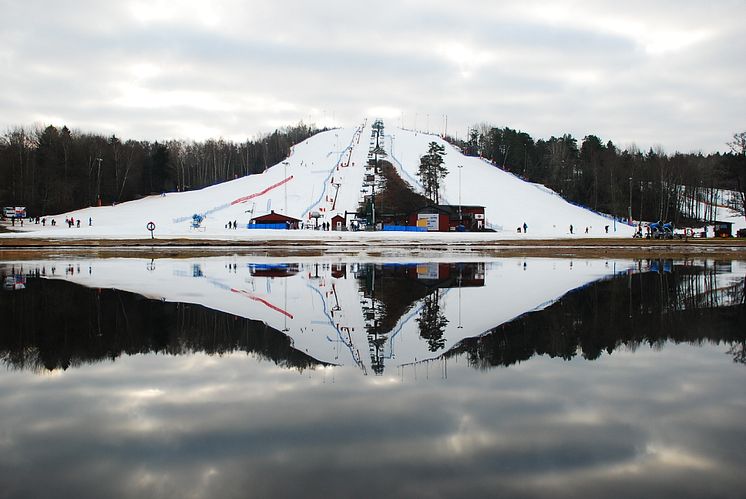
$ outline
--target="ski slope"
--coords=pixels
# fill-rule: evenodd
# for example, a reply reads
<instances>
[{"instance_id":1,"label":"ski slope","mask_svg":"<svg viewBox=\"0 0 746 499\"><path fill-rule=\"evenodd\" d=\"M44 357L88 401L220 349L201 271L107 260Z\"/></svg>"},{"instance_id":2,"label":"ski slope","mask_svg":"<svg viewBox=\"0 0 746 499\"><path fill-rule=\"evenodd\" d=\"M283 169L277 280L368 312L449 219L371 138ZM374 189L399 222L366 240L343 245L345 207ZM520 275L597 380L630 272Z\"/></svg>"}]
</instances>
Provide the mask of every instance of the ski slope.
<instances>
[{"instance_id":1,"label":"ski slope","mask_svg":"<svg viewBox=\"0 0 746 499\"><path fill-rule=\"evenodd\" d=\"M251 218L275 211L297 218L310 225L314 213L320 215L318 223L329 222L334 215L357 211L364 195L363 182L370 146L371 128L367 120L356 127L336 129L320 133L295 146L286 160L269 168L264 172L190 192L172 192L111 206L87 208L67 213L45 215L47 225L28 224L20 230L23 237L86 238L142 238L150 235L146 228L148 222L156 223L156 237L228 239L262 239L268 236L267 230L248 230L246 226ZM575 228L573 237L631 237L633 229L605 217L566 202L559 195L543 186L526 182L475 157L467 157L437 136L395 128L386 128L383 146L400 175L417 191L422 191L416 175L420 157L427 152L429 142L434 141L446 147L445 163L449 172L443 182L441 203L485 206L486 224L497 232L482 233L481 239L568 237L570 224ZM328 232L271 231L273 239L284 238L332 237ZM433 234L409 233L386 233L385 238L432 238ZM440 238L459 240L476 236L453 233L439 234ZM205 217L201 227L195 230L190 224L195 213ZM70 217L81 221L81 228L70 228L63 222ZM345 238L364 239L363 232L347 232ZM528 234L517 234L516 227L528 224ZM239 227L235 230L226 228L227 224L235 221ZM0 237L18 237L17 233ZM50 226L53 218L57 227Z\"/></svg>"}]
</instances>

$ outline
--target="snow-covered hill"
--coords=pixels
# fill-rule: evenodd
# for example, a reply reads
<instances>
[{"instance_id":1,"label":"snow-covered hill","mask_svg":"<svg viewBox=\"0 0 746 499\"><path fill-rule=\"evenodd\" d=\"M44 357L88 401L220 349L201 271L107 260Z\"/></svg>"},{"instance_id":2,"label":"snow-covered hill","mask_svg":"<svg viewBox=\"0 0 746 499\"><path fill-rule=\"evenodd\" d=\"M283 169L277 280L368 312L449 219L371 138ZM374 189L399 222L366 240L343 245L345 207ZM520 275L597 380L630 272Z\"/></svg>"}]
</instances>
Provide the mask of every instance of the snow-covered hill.
<instances>
[{"instance_id":1,"label":"snow-covered hill","mask_svg":"<svg viewBox=\"0 0 746 499\"><path fill-rule=\"evenodd\" d=\"M334 214L356 211L364 194L363 181L370 148L371 126L365 122L358 127L337 129L320 133L295 146L287 160L267 169L264 173L245 177L195 191L154 196L113 206L98 207L46 216L47 226L25 224L24 234L48 237L124 238L147 237L146 225L150 220L157 225L156 235L160 237L190 237L224 239L268 237L266 231L245 229L250 218L275 211L309 222L311 213L320 213L319 223L330 220ZM430 141L446 146L445 164L449 172L443 183L441 202L448 204L481 205L485 206L486 223L498 231L481 237L510 238L568 237L571 224L577 237L591 237L629 237L634 232L632 228L566 202L559 195L543 186L526 182L491 165L479 158L467 157L437 136L386 127L383 146L400 175L417 190L421 191L416 174L420 157L426 153ZM207 216L201 229L193 230L190 223L193 213ZM272 237L302 237L303 231L272 231ZM81 228L69 228L63 222L70 217L81 221ZM516 228L528 224L528 234L517 234ZM226 224L237 221L238 230L227 229ZM469 237L454 233L440 236L448 238ZM430 237L408 233L407 237ZM53 218L57 227L50 226ZM400 233L389 237L403 237Z\"/></svg>"}]
</instances>

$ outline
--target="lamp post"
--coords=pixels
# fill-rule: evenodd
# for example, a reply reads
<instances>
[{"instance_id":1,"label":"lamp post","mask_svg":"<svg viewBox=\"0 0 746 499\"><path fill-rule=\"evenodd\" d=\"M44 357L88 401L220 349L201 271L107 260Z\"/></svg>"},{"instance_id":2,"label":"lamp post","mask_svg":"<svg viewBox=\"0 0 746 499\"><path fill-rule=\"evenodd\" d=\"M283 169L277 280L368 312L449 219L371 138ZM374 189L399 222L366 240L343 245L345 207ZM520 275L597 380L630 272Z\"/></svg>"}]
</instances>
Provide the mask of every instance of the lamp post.
<instances>
[{"instance_id":1,"label":"lamp post","mask_svg":"<svg viewBox=\"0 0 746 499\"><path fill-rule=\"evenodd\" d=\"M459 267L458 284L458 324L457 329L461 329L463 328L461 320L461 295L462 279L463 267L461 266Z\"/></svg>"},{"instance_id":2,"label":"lamp post","mask_svg":"<svg viewBox=\"0 0 746 499\"><path fill-rule=\"evenodd\" d=\"M97 172L97 204L99 206L101 205L100 192L100 173L102 161L102 158L96 158L96 161L98 165Z\"/></svg>"},{"instance_id":3,"label":"lamp post","mask_svg":"<svg viewBox=\"0 0 746 499\"><path fill-rule=\"evenodd\" d=\"M628 219L629 223L632 223L632 178L630 175L629 180L629 198L628 215Z\"/></svg>"},{"instance_id":4,"label":"lamp post","mask_svg":"<svg viewBox=\"0 0 746 499\"><path fill-rule=\"evenodd\" d=\"M284 208L285 214L287 217L288 213L287 192L287 169L288 163L287 161L283 161L284 171L284 181L285 179L284 186Z\"/></svg>"},{"instance_id":5,"label":"lamp post","mask_svg":"<svg viewBox=\"0 0 746 499\"><path fill-rule=\"evenodd\" d=\"M463 165L457 165L458 170L459 188L459 225L463 225L462 209L461 192L461 171L463 167Z\"/></svg>"}]
</instances>

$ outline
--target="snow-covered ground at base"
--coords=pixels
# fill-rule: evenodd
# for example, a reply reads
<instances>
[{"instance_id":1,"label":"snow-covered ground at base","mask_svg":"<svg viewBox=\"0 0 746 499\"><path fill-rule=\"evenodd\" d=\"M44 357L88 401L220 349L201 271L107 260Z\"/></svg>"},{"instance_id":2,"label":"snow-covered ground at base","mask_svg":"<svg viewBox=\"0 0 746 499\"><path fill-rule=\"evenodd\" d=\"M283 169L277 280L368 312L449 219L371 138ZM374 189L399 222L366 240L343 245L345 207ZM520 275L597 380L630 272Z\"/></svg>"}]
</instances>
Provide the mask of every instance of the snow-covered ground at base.
<instances>
[{"instance_id":1,"label":"snow-covered ground at base","mask_svg":"<svg viewBox=\"0 0 746 499\"><path fill-rule=\"evenodd\" d=\"M71 282L88 287L118 289L162 301L198 304L215 310L263 322L291 337L294 348L320 361L340 365L356 365L364 372L371 373L372 367L369 339L366 328L371 322L364 307L372 305L371 298L363 295L358 274L360 267L359 261L342 258L332 261L313 258L296 259L293 263L271 258L208 257L196 259L137 259L129 258L20 261L2 262L5 269L12 267L15 273ZM483 285L440 288L440 309L449 321L444 332L445 346L433 351L420 336L416 319L423 305L423 300L415 301L390 331L383 331L385 339L381 355L387 369L439 356L465 338L478 336L501 324L530 311L545 308L569 291L595 281L633 270L637 264L631 261L616 261L565 259L509 258L491 261L477 261L483 268ZM417 264L417 279L432 279L438 273L438 263L454 262L448 259L422 262L402 258L384 261L390 265ZM269 275L273 269L288 269L286 276Z\"/></svg>"},{"instance_id":2,"label":"snow-covered ground at base","mask_svg":"<svg viewBox=\"0 0 746 499\"><path fill-rule=\"evenodd\" d=\"M47 226L27 223L14 234L0 234L1 237L90 238L150 238L146 225L151 221L156 224L155 236L171 238L245 239L303 239L322 237L318 231L257 231L245 228L251 218L276 211L310 223L312 213L320 213L319 223L328 222L333 215L357 211L364 194L363 181L370 148L371 127L365 122L358 127L336 129L320 133L295 146L287 159L260 174L248 176L195 191L166 193L112 206L93 207L66 213L45 215ZM486 223L498 231L479 235L441 234L435 237L445 240L478 239L592 237L632 237L633 228L567 202L556 193L541 185L526 182L478 158L465 156L439 137L396 128L386 128L383 146L402 178L421 193L421 188L416 174L421 156L427 153L429 142L434 141L446 147L445 164L449 172L443 181L441 203L485 206ZM384 239L416 239L433 235L392 233ZM191 229L192 214L207 215L200 229ZM70 228L64 223L68 217L81 221L81 226ZM526 223L528 234L518 234L516 229ZM238 229L227 229L226 224L237 221ZM360 238L362 233L348 233L347 237ZM50 225L54 218L56 227Z\"/></svg>"}]
</instances>

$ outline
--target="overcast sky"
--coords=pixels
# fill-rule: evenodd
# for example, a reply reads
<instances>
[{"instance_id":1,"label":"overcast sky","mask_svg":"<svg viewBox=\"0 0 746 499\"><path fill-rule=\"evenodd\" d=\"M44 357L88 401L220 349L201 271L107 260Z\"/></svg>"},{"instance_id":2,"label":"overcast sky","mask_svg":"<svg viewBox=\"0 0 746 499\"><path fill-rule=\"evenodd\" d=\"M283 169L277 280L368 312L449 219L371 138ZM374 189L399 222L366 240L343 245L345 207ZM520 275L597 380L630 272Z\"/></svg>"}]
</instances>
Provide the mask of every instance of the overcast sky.
<instances>
[{"instance_id":1,"label":"overcast sky","mask_svg":"<svg viewBox=\"0 0 746 499\"><path fill-rule=\"evenodd\" d=\"M624 148L633 143L644 149L659 144L667 151L722 151L734 132L746 130L746 0L504 2L491 0L350 2L338 0L218 1L70 1L0 0L0 126L51 124L138 139L222 137L240 141L301 120L322 125L355 125L366 116L383 118L388 124L441 131L448 116L448 132L464 137L469 125L484 123L521 129L538 139L569 132L580 139L591 132Z\"/></svg>"}]
</instances>

